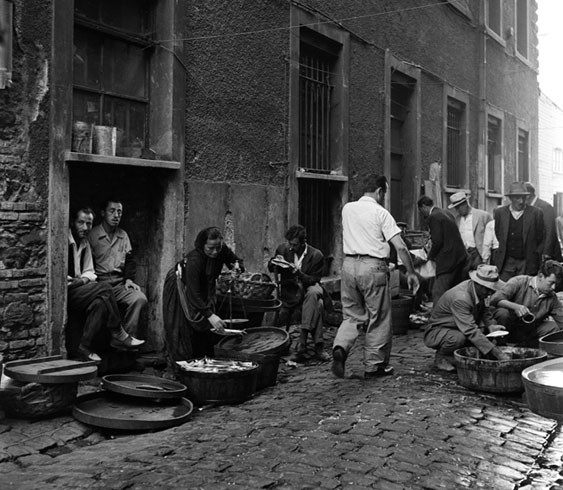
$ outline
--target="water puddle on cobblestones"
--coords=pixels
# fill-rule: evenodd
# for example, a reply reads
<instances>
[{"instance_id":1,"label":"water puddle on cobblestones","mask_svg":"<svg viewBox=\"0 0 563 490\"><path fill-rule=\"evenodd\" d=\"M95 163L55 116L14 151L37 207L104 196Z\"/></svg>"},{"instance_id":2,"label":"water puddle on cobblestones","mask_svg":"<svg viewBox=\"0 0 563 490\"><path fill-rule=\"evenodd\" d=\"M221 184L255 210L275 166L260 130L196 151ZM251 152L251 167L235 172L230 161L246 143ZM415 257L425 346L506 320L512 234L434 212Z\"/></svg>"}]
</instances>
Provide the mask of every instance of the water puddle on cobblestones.
<instances>
[{"instance_id":1,"label":"water puddle on cobblestones","mask_svg":"<svg viewBox=\"0 0 563 490\"><path fill-rule=\"evenodd\" d=\"M555 490L563 488L563 433L562 426L558 425L553 432L547 443L545 448L536 461L533 469L525 480L515 487L515 490Z\"/></svg>"}]
</instances>

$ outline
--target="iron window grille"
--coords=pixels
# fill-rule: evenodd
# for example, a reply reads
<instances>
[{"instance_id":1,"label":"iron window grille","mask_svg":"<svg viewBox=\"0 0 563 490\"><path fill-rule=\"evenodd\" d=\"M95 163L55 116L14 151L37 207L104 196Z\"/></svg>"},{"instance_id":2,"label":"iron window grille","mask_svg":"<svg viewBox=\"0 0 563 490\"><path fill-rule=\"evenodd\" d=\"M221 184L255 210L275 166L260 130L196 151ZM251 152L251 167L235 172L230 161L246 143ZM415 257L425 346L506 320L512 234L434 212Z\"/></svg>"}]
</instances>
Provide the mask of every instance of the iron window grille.
<instances>
[{"instance_id":1,"label":"iron window grille","mask_svg":"<svg viewBox=\"0 0 563 490\"><path fill-rule=\"evenodd\" d=\"M311 46L302 43L300 57L299 86L299 166L307 171L323 173L329 173L332 169L331 140L331 124L334 87L332 82L335 60L333 56Z\"/></svg>"}]
</instances>

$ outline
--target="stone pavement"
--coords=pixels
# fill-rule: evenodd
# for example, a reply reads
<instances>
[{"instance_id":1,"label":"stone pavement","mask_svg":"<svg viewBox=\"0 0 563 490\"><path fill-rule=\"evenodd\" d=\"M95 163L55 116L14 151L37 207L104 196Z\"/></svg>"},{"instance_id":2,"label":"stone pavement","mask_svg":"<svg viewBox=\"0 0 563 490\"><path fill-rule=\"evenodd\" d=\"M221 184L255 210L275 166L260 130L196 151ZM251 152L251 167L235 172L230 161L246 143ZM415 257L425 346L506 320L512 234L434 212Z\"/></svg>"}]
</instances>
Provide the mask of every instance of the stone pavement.
<instances>
[{"instance_id":1,"label":"stone pavement","mask_svg":"<svg viewBox=\"0 0 563 490\"><path fill-rule=\"evenodd\" d=\"M86 426L67 416L36 422L5 420L0 423L0 489L206 489L382 489L483 489L502 490L563 489L561 458L563 454L563 438L557 423L529 412L521 396L500 396L469 391L458 384L456 375L438 372L432 367L433 351L423 346L421 330L409 330L408 335L394 336L392 363L395 368L395 376L366 381L352 378L335 379L330 371L330 364L312 362L293 368L284 364L280 369L279 384L261 391L251 400L236 406L208 407L195 411L191 419L182 426L153 433L105 433ZM349 357L347 377L362 374L360 349L355 348Z\"/></svg>"}]
</instances>

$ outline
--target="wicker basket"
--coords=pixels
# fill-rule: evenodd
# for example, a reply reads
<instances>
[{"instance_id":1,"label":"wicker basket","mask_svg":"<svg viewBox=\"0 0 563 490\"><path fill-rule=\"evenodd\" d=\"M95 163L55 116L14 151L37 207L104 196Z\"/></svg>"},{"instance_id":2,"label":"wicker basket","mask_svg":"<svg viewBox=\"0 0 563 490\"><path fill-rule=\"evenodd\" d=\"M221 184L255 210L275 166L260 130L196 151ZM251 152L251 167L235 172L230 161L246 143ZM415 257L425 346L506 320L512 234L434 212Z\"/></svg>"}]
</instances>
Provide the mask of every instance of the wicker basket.
<instances>
[{"instance_id":1,"label":"wicker basket","mask_svg":"<svg viewBox=\"0 0 563 490\"><path fill-rule=\"evenodd\" d=\"M43 384L37 383L21 383L5 377L2 380L2 387L0 390L0 407L10 416L16 418L40 418L50 416L58 413L72 406L77 396L78 383Z\"/></svg>"},{"instance_id":2,"label":"wicker basket","mask_svg":"<svg viewBox=\"0 0 563 490\"><path fill-rule=\"evenodd\" d=\"M230 293L234 296L246 299L267 299L271 297L276 286L267 274L259 273L244 273L236 275L231 272L227 272L220 275L217 281L218 292L224 296Z\"/></svg>"}]
</instances>

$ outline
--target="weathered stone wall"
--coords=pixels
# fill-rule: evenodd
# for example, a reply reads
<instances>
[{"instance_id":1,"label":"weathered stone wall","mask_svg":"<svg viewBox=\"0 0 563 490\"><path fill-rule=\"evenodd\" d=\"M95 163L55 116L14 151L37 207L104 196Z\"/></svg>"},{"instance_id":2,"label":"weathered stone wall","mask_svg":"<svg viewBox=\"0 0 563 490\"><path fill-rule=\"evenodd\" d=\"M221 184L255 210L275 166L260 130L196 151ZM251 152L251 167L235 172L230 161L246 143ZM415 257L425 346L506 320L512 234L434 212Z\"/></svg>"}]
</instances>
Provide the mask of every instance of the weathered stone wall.
<instances>
[{"instance_id":1,"label":"weathered stone wall","mask_svg":"<svg viewBox=\"0 0 563 490\"><path fill-rule=\"evenodd\" d=\"M46 260L47 246L46 239L47 216L49 127L46 120L48 112L48 74L50 43L49 1L24 2L14 1L13 85L0 91L0 352L6 360L29 357L46 353L46 345L49 333L46 324L46 285L47 267Z\"/></svg>"}]
</instances>

